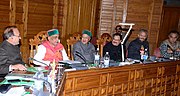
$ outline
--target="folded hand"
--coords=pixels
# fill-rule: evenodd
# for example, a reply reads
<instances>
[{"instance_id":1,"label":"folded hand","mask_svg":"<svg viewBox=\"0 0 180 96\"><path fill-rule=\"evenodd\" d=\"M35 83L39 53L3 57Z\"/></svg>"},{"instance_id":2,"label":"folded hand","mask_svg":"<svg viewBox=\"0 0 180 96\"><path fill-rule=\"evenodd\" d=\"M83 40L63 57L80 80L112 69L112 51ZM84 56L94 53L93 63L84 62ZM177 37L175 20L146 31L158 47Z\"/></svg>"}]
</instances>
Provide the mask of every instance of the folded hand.
<instances>
[{"instance_id":1,"label":"folded hand","mask_svg":"<svg viewBox=\"0 0 180 96\"><path fill-rule=\"evenodd\" d=\"M24 65L20 64L14 64L16 65L11 65L11 69L14 70L27 70L27 69Z\"/></svg>"}]
</instances>

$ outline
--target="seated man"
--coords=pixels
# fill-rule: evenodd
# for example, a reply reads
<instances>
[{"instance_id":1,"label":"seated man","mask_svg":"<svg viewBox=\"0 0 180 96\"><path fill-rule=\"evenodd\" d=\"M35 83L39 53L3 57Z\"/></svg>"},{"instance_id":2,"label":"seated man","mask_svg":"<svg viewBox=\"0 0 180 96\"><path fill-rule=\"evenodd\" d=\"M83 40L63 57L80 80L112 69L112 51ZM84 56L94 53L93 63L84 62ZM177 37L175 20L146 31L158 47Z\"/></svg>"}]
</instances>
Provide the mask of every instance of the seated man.
<instances>
[{"instance_id":1,"label":"seated man","mask_svg":"<svg viewBox=\"0 0 180 96\"><path fill-rule=\"evenodd\" d=\"M55 59L55 63L56 62L63 60L69 60L68 56L67 55L63 45L59 42L59 31L56 29L51 29L53 30L48 30L47 34L48 36L47 38L48 40L44 42L40 45L39 44L38 49L36 55L34 57L35 60L33 62L34 64L44 66L49 66L49 64L53 62ZM41 61L39 62L36 61Z\"/></svg>"},{"instance_id":2,"label":"seated man","mask_svg":"<svg viewBox=\"0 0 180 96\"><path fill-rule=\"evenodd\" d=\"M122 40L121 35L120 33L117 33L113 34L113 40L112 41L107 43L103 48L103 56L107 53L105 52L109 52L110 58L110 60L118 61L122 61L122 53L121 44L120 44Z\"/></svg>"},{"instance_id":3,"label":"seated man","mask_svg":"<svg viewBox=\"0 0 180 96\"><path fill-rule=\"evenodd\" d=\"M148 35L148 31L144 29L142 29L139 31L138 38L137 38L131 42L130 43L128 47L128 54L127 58L129 58L139 60L141 59L141 55L143 55L145 50L146 50L148 55L149 55L149 44L147 40ZM142 50L144 51L141 51Z\"/></svg>"},{"instance_id":4,"label":"seated man","mask_svg":"<svg viewBox=\"0 0 180 96\"><path fill-rule=\"evenodd\" d=\"M122 29L121 25L118 25L115 27L116 33L120 33L121 35L122 40L125 36L126 32L122 31L125 29Z\"/></svg>"},{"instance_id":5,"label":"seated man","mask_svg":"<svg viewBox=\"0 0 180 96\"><path fill-rule=\"evenodd\" d=\"M83 30L82 34L82 38L80 42L79 40L76 44L74 44L73 48L73 52L74 60L79 61L83 63L93 62L94 61L95 49L94 45L91 43L90 42L90 41L92 37L92 33L88 30Z\"/></svg>"},{"instance_id":6,"label":"seated man","mask_svg":"<svg viewBox=\"0 0 180 96\"><path fill-rule=\"evenodd\" d=\"M173 57L173 55L176 57L180 57L180 42L178 41L177 41L179 37L179 32L177 31L170 31L169 36L168 34L168 39L167 39L161 43L160 48L161 54L164 58L168 58Z\"/></svg>"},{"instance_id":7,"label":"seated man","mask_svg":"<svg viewBox=\"0 0 180 96\"><path fill-rule=\"evenodd\" d=\"M20 35L20 33L16 26L9 26L5 28L3 35L4 40L0 45L0 72L1 72L0 74L6 74L10 71L15 70L26 70L25 64L22 60L21 54L20 53L19 42L21 38Z\"/></svg>"}]
</instances>

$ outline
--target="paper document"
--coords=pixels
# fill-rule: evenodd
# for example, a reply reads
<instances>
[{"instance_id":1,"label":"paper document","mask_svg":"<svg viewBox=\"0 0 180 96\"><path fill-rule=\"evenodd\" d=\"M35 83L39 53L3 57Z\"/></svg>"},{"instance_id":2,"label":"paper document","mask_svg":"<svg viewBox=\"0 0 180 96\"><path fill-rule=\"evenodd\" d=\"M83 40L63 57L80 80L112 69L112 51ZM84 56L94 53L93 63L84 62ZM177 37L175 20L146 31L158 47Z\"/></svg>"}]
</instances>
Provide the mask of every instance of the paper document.
<instances>
[{"instance_id":1,"label":"paper document","mask_svg":"<svg viewBox=\"0 0 180 96\"><path fill-rule=\"evenodd\" d=\"M25 91L23 86L19 87L13 87L5 94L0 93L0 96L22 96L23 95Z\"/></svg>"},{"instance_id":2,"label":"paper document","mask_svg":"<svg viewBox=\"0 0 180 96\"><path fill-rule=\"evenodd\" d=\"M72 64L81 64L81 62L79 61L67 60L62 60L64 61L59 61L59 63Z\"/></svg>"}]
</instances>

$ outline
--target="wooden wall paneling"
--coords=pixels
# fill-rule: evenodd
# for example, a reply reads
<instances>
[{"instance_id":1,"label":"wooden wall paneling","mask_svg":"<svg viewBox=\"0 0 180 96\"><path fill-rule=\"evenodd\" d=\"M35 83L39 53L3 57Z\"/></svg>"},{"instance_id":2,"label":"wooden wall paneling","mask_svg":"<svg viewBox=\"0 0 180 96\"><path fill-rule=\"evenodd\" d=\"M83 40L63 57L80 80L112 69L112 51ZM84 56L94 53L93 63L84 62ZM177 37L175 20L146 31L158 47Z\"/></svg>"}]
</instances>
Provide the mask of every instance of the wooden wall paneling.
<instances>
[{"instance_id":1,"label":"wooden wall paneling","mask_svg":"<svg viewBox=\"0 0 180 96\"><path fill-rule=\"evenodd\" d=\"M112 21L114 17L114 7L115 9L114 4L114 0L102 0L101 3L100 18L99 23L100 21L99 26L99 33L98 34L99 36L104 33L108 33L111 34L112 26L114 22Z\"/></svg>"},{"instance_id":2,"label":"wooden wall paneling","mask_svg":"<svg viewBox=\"0 0 180 96\"><path fill-rule=\"evenodd\" d=\"M53 22L52 20L53 24L53 28L57 28L57 23L58 25L57 21L58 23L58 12L59 0L54 0L53 13Z\"/></svg>"},{"instance_id":3,"label":"wooden wall paneling","mask_svg":"<svg viewBox=\"0 0 180 96\"><path fill-rule=\"evenodd\" d=\"M68 12L68 7L69 9L68 4L68 0L62 0L64 1L63 4L63 15L62 22L64 26L62 26L62 32L61 36L64 37L65 41L67 39L66 34L67 34L69 33L65 30L69 27L67 27L67 23L66 20L67 22Z\"/></svg>"},{"instance_id":4,"label":"wooden wall paneling","mask_svg":"<svg viewBox=\"0 0 180 96\"><path fill-rule=\"evenodd\" d=\"M16 0L10 0L10 10L9 17L10 25L15 25L15 21L16 15L15 17L16 13Z\"/></svg>"},{"instance_id":5,"label":"wooden wall paneling","mask_svg":"<svg viewBox=\"0 0 180 96\"><path fill-rule=\"evenodd\" d=\"M29 6L29 1L28 0L24 0L24 5L23 5L23 17L22 17L22 20L23 20L22 22L23 22L24 25L24 30L23 30L24 35L22 36L27 37L27 24L28 24L28 6ZM26 43L27 44L27 43ZM27 46L28 46L28 45Z\"/></svg>"},{"instance_id":6,"label":"wooden wall paneling","mask_svg":"<svg viewBox=\"0 0 180 96\"><path fill-rule=\"evenodd\" d=\"M98 33L100 35L104 33L108 33L112 35L115 31L115 29L116 25L117 25L122 22L125 22L126 20L128 9L128 2L130 1L126 0L102 0L101 4L100 17L100 21L99 19L100 23Z\"/></svg>"},{"instance_id":7,"label":"wooden wall paneling","mask_svg":"<svg viewBox=\"0 0 180 96\"><path fill-rule=\"evenodd\" d=\"M29 1L29 7L28 5L29 10L28 15L28 33L26 34L31 35L36 35L38 32L51 29L53 26L53 12L54 0L46 0L50 2L48 3L42 3L41 0L37 0L35 1Z\"/></svg>"},{"instance_id":8,"label":"wooden wall paneling","mask_svg":"<svg viewBox=\"0 0 180 96\"><path fill-rule=\"evenodd\" d=\"M0 26L1 24L0 29L0 35L2 36L4 29L4 28L10 24L10 22L9 18L10 18L9 14L10 10L9 11L10 6L9 8L10 4L9 2L11 1L7 0L1 0L0 5ZM4 38L0 38L0 43L3 39Z\"/></svg>"},{"instance_id":9,"label":"wooden wall paneling","mask_svg":"<svg viewBox=\"0 0 180 96\"><path fill-rule=\"evenodd\" d=\"M154 49L158 48L157 47L158 40L158 36L160 28L161 16L162 12L163 2L162 0L154 0L151 13L152 14L151 17L150 21L148 25L149 25L148 32L149 30L149 34L147 35L149 35L148 39L150 46L150 51L152 55L154 51Z\"/></svg>"},{"instance_id":10,"label":"wooden wall paneling","mask_svg":"<svg viewBox=\"0 0 180 96\"><path fill-rule=\"evenodd\" d=\"M63 28L63 33L67 33L65 34L64 34L66 38L67 38L74 33L80 32L85 29L91 30L94 35L95 18L97 17L95 17L97 0L67 0L65 5L66 5L64 9L64 17L63 24L66 26L63 26L64 30Z\"/></svg>"}]
</instances>

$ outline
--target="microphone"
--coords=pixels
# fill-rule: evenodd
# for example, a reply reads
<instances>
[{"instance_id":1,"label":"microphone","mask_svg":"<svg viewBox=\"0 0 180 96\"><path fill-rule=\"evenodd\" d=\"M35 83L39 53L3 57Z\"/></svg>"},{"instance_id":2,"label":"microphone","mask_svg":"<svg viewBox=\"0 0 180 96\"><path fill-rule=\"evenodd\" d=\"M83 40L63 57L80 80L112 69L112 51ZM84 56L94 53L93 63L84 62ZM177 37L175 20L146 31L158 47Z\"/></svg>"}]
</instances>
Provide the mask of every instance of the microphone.
<instances>
[{"instance_id":1,"label":"microphone","mask_svg":"<svg viewBox=\"0 0 180 96\"><path fill-rule=\"evenodd\" d=\"M75 55L76 55L83 60L85 64L87 64L86 60L87 61L85 58L80 52L76 51L75 50Z\"/></svg>"},{"instance_id":2,"label":"microphone","mask_svg":"<svg viewBox=\"0 0 180 96\"><path fill-rule=\"evenodd\" d=\"M45 63L40 61L30 57L29 56L29 60L32 60L42 64L46 66L50 66L49 65Z\"/></svg>"}]
</instances>

